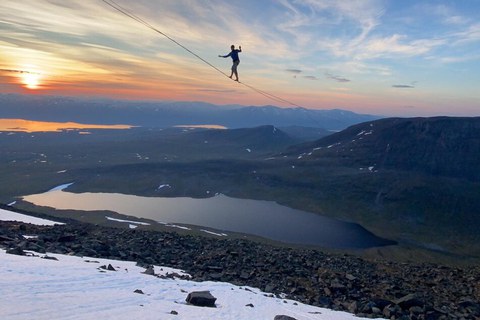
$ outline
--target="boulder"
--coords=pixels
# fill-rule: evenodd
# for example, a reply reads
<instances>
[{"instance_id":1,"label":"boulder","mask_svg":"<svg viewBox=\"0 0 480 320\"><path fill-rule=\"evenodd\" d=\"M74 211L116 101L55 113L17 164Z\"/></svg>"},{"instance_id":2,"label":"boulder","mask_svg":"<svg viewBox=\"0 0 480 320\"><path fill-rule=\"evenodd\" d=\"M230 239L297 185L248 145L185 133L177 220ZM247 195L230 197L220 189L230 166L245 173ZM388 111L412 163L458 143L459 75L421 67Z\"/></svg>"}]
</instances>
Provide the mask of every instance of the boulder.
<instances>
[{"instance_id":1,"label":"boulder","mask_svg":"<svg viewBox=\"0 0 480 320\"><path fill-rule=\"evenodd\" d=\"M419 299L416 294L409 294L405 296L395 301L394 300L395 304L399 305L402 309L407 310L411 308L412 307L422 307L424 306L424 302Z\"/></svg>"},{"instance_id":2,"label":"boulder","mask_svg":"<svg viewBox=\"0 0 480 320\"><path fill-rule=\"evenodd\" d=\"M13 247L15 248L11 248L7 250L6 251L7 254L22 255L26 255L26 253L19 247Z\"/></svg>"},{"instance_id":3,"label":"boulder","mask_svg":"<svg viewBox=\"0 0 480 320\"><path fill-rule=\"evenodd\" d=\"M276 315L274 318L274 320L296 320L295 318L285 315Z\"/></svg>"},{"instance_id":4,"label":"boulder","mask_svg":"<svg viewBox=\"0 0 480 320\"><path fill-rule=\"evenodd\" d=\"M217 299L209 292L211 291L195 291L189 293L186 299L186 302L193 305L197 306L206 307L217 307L215 306L215 302Z\"/></svg>"},{"instance_id":5,"label":"boulder","mask_svg":"<svg viewBox=\"0 0 480 320\"><path fill-rule=\"evenodd\" d=\"M154 268L154 267L150 265L150 267L149 265L143 273L149 275L153 275L151 276L155 275Z\"/></svg>"}]
</instances>

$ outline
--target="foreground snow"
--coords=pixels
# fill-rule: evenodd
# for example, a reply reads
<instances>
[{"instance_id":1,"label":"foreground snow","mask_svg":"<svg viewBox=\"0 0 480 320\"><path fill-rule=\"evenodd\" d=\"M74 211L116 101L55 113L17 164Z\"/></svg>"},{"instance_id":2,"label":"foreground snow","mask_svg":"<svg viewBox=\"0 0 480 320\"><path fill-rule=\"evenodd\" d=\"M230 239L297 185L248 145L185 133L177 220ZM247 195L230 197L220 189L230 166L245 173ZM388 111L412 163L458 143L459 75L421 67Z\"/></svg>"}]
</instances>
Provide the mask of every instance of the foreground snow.
<instances>
[{"instance_id":1,"label":"foreground snow","mask_svg":"<svg viewBox=\"0 0 480 320\"><path fill-rule=\"evenodd\" d=\"M351 314L313 307L292 301L268 296L257 289L237 286L226 283L163 279L142 273L145 269L137 266L132 262L49 254L47 256L56 257L59 261L42 259L43 253L36 256L19 256L8 254L4 250L0 250L0 319L45 319L49 320L58 319L188 319L203 320L222 319L248 320L257 319L273 320L275 315L284 314L300 320L309 319L327 320L358 319ZM216 304L217 308L203 308L185 304L185 298L190 291L209 290L217 299ZM182 271L168 268L155 267L155 273L182 273ZM109 263L118 271L106 271L98 268ZM134 293L137 289L142 290L144 294ZM179 315L170 314L175 310Z\"/></svg>"},{"instance_id":2,"label":"foreground snow","mask_svg":"<svg viewBox=\"0 0 480 320\"><path fill-rule=\"evenodd\" d=\"M4 250L0 251L0 319L44 319L48 320L63 319L113 319L118 320L147 319L244 320L273 320L276 315L287 315L299 320L342 320L359 319L350 314L319 308L284 299L277 298L253 288L235 286L228 283L163 279L143 273L146 269L136 266L135 262L69 256L54 254L47 254L59 260L41 259L46 255L34 253L30 256L20 256L9 254ZM187 305L185 299L189 292L209 290L217 299L215 308L204 308ZM59 223L0 209L0 220L7 221L11 220L43 225L51 225ZM155 274L165 275L174 273L184 275L183 271L164 267L155 267ZM107 271L99 267L113 265L117 271ZM134 293L137 289L141 290L145 294ZM172 314L172 310L179 314Z\"/></svg>"}]
</instances>

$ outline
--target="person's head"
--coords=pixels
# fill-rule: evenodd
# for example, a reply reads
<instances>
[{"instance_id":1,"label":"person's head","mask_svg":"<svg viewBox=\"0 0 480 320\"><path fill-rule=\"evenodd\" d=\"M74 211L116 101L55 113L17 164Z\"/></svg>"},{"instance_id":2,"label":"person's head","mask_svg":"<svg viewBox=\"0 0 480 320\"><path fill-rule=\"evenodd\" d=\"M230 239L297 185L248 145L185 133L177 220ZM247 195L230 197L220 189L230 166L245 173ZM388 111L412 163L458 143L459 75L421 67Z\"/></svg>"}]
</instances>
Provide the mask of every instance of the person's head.
<instances>
[{"instance_id":1,"label":"person's head","mask_svg":"<svg viewBox=\"0 0 480 320\"><path fill-rule=\"evenodd\" d=\"M231 50L234 50L235 48L235 46L233 45L231 45Z\"/></svg>"}]
</instances>

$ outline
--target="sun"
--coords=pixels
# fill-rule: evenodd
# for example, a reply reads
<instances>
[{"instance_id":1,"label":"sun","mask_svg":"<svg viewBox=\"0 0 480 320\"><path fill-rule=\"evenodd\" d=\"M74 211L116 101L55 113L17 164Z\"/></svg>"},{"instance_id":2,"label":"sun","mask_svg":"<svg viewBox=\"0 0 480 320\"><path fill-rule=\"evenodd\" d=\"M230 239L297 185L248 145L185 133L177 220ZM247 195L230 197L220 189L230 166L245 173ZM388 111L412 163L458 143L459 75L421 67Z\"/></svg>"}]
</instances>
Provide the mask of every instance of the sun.
<instances>
[{"instance_id":1,"label":"sun","mask_svg":"<svg viewBox=\"0 0 480 320\"><path fill-rule=\"evenodd\" d=\"M21 74L22 82L26 88L34 90L39 88L40 84L40 74L31 72L24 72Z\"/></svg>"}]
</instances>

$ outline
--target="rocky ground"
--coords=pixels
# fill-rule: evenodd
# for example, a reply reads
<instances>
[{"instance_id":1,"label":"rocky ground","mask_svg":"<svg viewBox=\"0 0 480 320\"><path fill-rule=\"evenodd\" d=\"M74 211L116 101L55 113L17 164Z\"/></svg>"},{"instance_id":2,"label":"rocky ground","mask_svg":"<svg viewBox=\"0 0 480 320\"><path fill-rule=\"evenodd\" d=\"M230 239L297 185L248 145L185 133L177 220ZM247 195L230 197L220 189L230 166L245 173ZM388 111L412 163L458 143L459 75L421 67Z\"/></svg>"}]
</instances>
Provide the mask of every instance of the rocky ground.
<instances>
[{"instance_id":1,"label":"rocky ground","mask_svg":"<svg viewBox=\"0 0 480 320\"><path fill-rule=\"evenodd\" d=\"M25 250L137 261L141 265L163 265L182 269L192 275L195 280L214 280L255 287L274 294L286 293L288 297L313 305L351 312L363 317L384 317L390 319L480 319L480 267L466 267L458 268L429 264L402 263L386 261L369 261L354 256L326 254L318 250L283 248L240 239L218 239L164 232L110 228L75 222L54 226L38 226L16 222L0 222L0 246L15 254L21 254ZM23 235L39 236L26 239Z\"/></svg>"}]
</instances>

